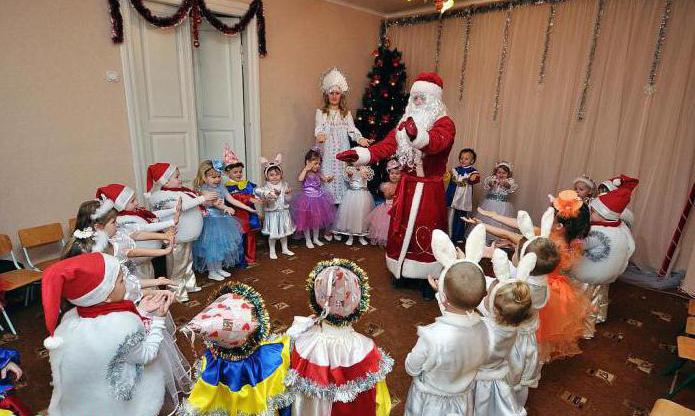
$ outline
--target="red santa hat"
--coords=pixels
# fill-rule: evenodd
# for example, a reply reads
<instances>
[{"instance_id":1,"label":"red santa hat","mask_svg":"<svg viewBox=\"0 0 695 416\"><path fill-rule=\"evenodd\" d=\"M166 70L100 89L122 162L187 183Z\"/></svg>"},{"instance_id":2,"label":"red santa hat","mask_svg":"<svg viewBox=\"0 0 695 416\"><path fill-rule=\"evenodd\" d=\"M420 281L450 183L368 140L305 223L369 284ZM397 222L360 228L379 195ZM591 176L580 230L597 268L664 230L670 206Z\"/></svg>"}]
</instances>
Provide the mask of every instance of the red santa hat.
<instances>
[{"instance_id":1,"label":"red santa hat","mask_svg":"<svg viewBox=\"0 0 695 416\"><path fill-rule=\"evenodd\" d=\"M639 183L638 179L629 177L625 175L621 175L618 177L611 179L612 184L616 186L617 188L599 196L590 202L590 207L600 215L607 220L614 221L618 221L622 213L630 202L632 193Z\"/></svg>"},{"instance_id":2,"label":"red santa hat","mask_svg":"<svg viewBox=\"0 0 695 416\"><path fill-rule=\"evenodd\" d=\"M63 341L61 337L55 337L54 335L58 320L61 298L65 298L74 305L83 307L92 306L104 302L112 291L120 271L120 264L115 257L102 253L89 253L66 259L52 265L43 272L42 279L42 301L46 326L51 335L44 340L44 346L48 349L59 348Z\"/></svg>"},{"instance_id":3,"label":"red santa hat","mask_svg":"<svg viewBox=\"0 0 695 416\"><path fill-rule=\"evenodd\" d=\"M135 195L135 191L130 187L120 184L111 184L98 188L96 194L97 200L103 196L113 201L114 207L117 211L123 211L128 203L133 197Z\"/></svg>"},{"instance_id":4,"label":"red santa hat","mask_svg":"<svg viewBox=\"0 0 695 416\"><path fill-rule=\"evenodd\" d=\"M443 88L443 81L437 73L433 72L425 72L418 75L411 87L410 94L411 96L422 93L433 95L441 100Z\"/></svg>"},{"instance_id":5,"label":"red santa hat","mask_svg":"<svg viewBox=\"0 0 695 416\"><path fill-rule=\"evenodd\" d=\"M147 192L150 192L155 182L161 184L159 185L164 185L176 171L177 167L176 165L168 163L159 162L151 165L147 168Z\"/></svg>"}]
</instances>

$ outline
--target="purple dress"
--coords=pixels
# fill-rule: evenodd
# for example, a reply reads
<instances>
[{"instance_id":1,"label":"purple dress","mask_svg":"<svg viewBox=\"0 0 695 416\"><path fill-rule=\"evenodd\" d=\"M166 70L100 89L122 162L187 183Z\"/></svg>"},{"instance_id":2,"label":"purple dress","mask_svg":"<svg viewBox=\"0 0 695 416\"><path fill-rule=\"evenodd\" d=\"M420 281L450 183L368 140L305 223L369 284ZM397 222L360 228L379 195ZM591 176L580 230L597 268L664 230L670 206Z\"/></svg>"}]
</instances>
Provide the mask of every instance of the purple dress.
<instances>
[{"instance_id":1,"label":"purple dress","mask_svg":"<svg viewBox=\"0 0 695 416\"><path fill-rule=\"evenodd\" d=\"M335 211L334 201L331 195L322 188L320 175L310 172L306 174L303 184L303 191L300 196L292 201L291 209L292 217L298 231L302 232L308 230L323 228L330 229L335 219Z\"/></svg>"}]
</instances>

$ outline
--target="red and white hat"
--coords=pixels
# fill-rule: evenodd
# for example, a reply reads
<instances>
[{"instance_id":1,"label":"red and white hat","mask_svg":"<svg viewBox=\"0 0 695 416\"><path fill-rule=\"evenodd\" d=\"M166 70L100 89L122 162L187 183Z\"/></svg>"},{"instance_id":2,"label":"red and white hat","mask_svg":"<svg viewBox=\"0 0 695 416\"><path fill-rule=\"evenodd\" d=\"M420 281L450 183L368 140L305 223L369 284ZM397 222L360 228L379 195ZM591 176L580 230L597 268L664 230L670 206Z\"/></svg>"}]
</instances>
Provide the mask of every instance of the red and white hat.
<instances>
[{"instance_id":1,"label":"red and white hat","mask_svg":"<svg viewBox=\"0 0 695 416\"><path fill-rule=\"evenodd\" d=\"M616 189L603 194L592 200L589 205L594 210L605 219L611 221L618 221L622 213L630 202L632 193L639 183L638 179L629 177L625 175L621 175L618 177L611 179L612 184L616 186Z\"/></svg>"},{"instance_id":2,"label":"red and white hat","mask_svg":"<svg viewBox=\"0 0 695 416\"><path fill-rule=\"evenodd\" d=\"M98 200L102 195L114 202L114 208L118 211L123 211L128 203L135 194L135 191L130 187L120 184L111 184L97 188L96 197Z\"/></svg>"},{"instance_id":3,"label":"red and white hat","mask_svg":"<svg viewBox=\"0 0 695 416\"><path fill-rule=\"evenodd\" d=\"M115 257L102 253L89 253L66 259L52 265L43 272L42 281L42 301L46 326L50 334L44 341L44 346L48 349L58 348L63 342L62 338L54 336L60 310L61 299L64 298L74 305L83 307L92 306L104 302L112 291L120 271L120 264Z\"/></svg>"},{"instance_id":4,"label":"red and white hat","mask_svg":"<svg viewBox=\"0 0 695 416\"><path fill-rule=\"evenodd\" d=\"M443 88L443 81L437 73L433 72L425 72L418 75L411 87L410 94L411 96L420 93L430 94L441 100Z\"/></svg>"},{"instance_id":5,"label":"red and white hat","mask_svg":"<svg viewBox=\"0 0 695 416\"><path fill-rule=\"evenodd\" d=\"M176 165L168 163L159 162L150 165L147 169L147 192L150 192L155 182L160 184L160 186L164 185L176 171L177 167Z\"/></svg>"}]
</instances>

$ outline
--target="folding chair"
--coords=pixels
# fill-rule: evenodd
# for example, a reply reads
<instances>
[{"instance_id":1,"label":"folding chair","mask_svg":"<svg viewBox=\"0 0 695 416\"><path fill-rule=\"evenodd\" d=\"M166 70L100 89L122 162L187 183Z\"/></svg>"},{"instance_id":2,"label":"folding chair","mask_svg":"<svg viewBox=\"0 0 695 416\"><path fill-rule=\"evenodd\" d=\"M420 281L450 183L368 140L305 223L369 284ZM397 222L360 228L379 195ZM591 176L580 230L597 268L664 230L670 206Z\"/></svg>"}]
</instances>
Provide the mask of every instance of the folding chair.
<instances>
[{"instance_id":1,"label":"folding chair","mask_svg":"<svg viewBox=\"0 0 695 416\"><path fill-rule=\"evenodd\" d=\"M70 218L68 221L69 228L68 229L69 233L72 234L75 230L76 222L76 218Z\"/></svg>"},{"instance_id":2,"label":"folding chair","mask_svg":"<svg viewBox=\"0 0 695 416\"><path fill-rule=\"evenodd\" d=\"M4 291L8 291L24 287L26 287L25 302L26 307L32 291L32 284L40 281L42 276L41 272L33 270L22 269L17 260L11 241L8 236L4 234L0 234L0 257L9 254L17 270L10 271L0 274L0 286ZM11 332L15 335L17 334L15 328L6 312L4 305L0 304L0 312L4 318ZM3 329L0 325L0 329Z\"/></svg>"},{"instance_id":3,"label":"folding chair","mask_svg":"<svg viewBox=\"0 0 695 416\"><path fill-rule=\"evenodd\" d=\"M37 271L41 271L52 264L60 260L59 256L51 259L36 263L32 260L28 249L31 249L52 244L59 244L61 248L65 245L63 237L63 230L60 223L54 223L35 227L22 229L18 231L18 236L22 246L25 257L29 266Z\"/></svg>"},{"instance_id":4,"label":"folding chair","mask_svg":"<svg viewBox=\"0 0 695 416\"><path fill-rule=\"evenodd\" d=\"M653 408L651 412L650 411L650 416L695 416L695 411L689 409L671 401L664 399L658 399L655 403Z\"/></svg>"}]
</instances>

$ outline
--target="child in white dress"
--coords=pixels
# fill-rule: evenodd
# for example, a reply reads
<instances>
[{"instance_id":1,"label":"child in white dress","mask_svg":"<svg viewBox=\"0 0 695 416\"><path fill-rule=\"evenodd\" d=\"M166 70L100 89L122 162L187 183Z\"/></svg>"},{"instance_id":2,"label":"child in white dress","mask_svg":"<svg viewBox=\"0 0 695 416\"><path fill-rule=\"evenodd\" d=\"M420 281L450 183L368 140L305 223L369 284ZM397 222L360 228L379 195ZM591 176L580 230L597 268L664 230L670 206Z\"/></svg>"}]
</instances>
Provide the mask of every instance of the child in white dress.
<instances>
[{"instance_id":1,"label":"child in white dress","mask_svg":"<svg viewBox=\"0 0 695 416\"><path fill-rule=\"evenodd\" d=\"M496 164L492 175L486 177L483 184L484 188L487 192L486 197L480 205L478 209L494 212L500 215L510 217L516 215L516 210L510 201L511 195L518 190L518 186L513 177L512 165L509 162L501 161ZM512 230L505 225L494 220L487 216L476 214L476 218L485 223L508 230ZM491 236L487 236L488 243L495 239Z\"/></svg>"},{"instance_id":2,"label":"child in white dress","mask_svg":"<svg viewBox=\"0 0 695 416\"><path fill-rule=\"evenodd\" d=\"M430 284L438 288L437 297L443 314L430 325L418 327L418 341L405 360L405 371L413 377L405 408L405 416L436 416L452 414L463 415L472 415L473 405L473 385L478 368L488 359L489 339L487 328L475 310L486 294L484 273L478 264L484 249L485 230L483 226L476 226L467 240L465 259L457 258L457 250L446 234L440 230L435 230L432 235L432 248L436 258L444 268L436 282L430 276Z\"/></svg>"},{"instance_id":3,"label":"child in white dress","mask_svg":"<svg viewBox=\"0 0 695 416\"><path fill-rule=\"evenodd\" d=\"M345 172L346 179L348 183L348 188L342 202L339 207L333 231L334 234L342 234L347 236L346 245L353 245L353 237L358 237L360 244L365 245L369 244L366 238L368 234L369 223L367 221L367 217L374 208L374 201L372 196L367 187L368 183L374 176L373 170L368 166L353 166L351 165L346 167Z\"/></svg>"},{"instance_id":4,"label":"child in white dress","mask_svg":"<svg viewBox=\"0 0 695 416\"><path fill-rule=\"evenodd\" d=\"M477 371L475 386L475 416L525 416L526 412L523 406L519 405L510 384L510 368L508 358L515 343L519 325L529 318L531 307L531 291L525 280L536 265L536 255L532 253L526 255L520 260L516 278L512 279L508 258L499 248L493 256L493 265L497 279L490 287L490 292L482 305L478 308L484 315L483 319L488 329L490 339L488 360Z\"/></svg>"}]
</instances>

